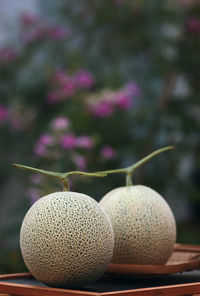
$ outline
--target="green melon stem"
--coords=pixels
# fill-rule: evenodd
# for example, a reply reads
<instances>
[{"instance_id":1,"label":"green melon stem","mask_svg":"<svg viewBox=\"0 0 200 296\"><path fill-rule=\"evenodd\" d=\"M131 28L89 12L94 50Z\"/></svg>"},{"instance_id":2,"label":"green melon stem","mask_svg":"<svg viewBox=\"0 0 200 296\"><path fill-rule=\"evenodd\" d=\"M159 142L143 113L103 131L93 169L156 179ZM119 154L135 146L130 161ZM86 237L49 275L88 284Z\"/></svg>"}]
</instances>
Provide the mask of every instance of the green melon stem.
<instances>
[{"instance_id":1,"label":"green melon stem","mask_svg":"<svg viewBox=\"0 0 200 296\"><path fill-rule=\"evenodd\" d=\"M126 186L132 186L133 185L132 178L132 173L127 173L126 176Z\"/></svg>"},{"instance_id":2,"label":"green melon stem","mask_svg":"<svg viewBox=\"0 0 200 296\"><path fill-rule=\"evenodd\" d=\"M63 186L63 191L70 191L68 178L70 175L79 175L89 177L103 177L107 175L107 174L102 172L96 173L91 173L80 171L72 171L64 173L54 172L31 167L19 164L15 164L15 162L13 165L14 167L29 171L36 173L40 173L47 176L59 179L62 182Z\"/></svg>"},{"instance_id":3,"label":"green melon stem","mask_svg":"<svg viewBox=\"0 0 200 296\"><path fill-rule=\"evenodd\" d=\"M140 167L151 159L159 154L169 150L175 149L174 146L166 146L168 147L164 147L153 152L140 160L132 165L125 168L117 169L113 170L109 170L98 172L99 173L111 174L118 173L125 173L126 175L126 185L129 186L133 185L132 180L132 175L135 170Z\"/></svg>"},{"instance_id":4,"label":"green melon stem","mask_svg":"<svg viewBox=\"0 0 200 296\"><path fill-rule=\"evenodd\" d=\"M68 178L65 178L61 179L61 180L63 188L63 191L70 191L70 188Z\"/></svg>"},{"instance_id":5,"label":"green melon stem","mask_svg":"<svg viewBox=\"0 0 200 296\"><path fill-rule=\"evenodd\" d=\"M134 164L133 165L126 168L126 173L130 173L129 172L133 173L137 168L141 166L145 163L147 162L154 157L166 151L174 149L174 146L168 146L163 148L162 148L155 151L145 157Z\"/></svg>"}]
</instances>

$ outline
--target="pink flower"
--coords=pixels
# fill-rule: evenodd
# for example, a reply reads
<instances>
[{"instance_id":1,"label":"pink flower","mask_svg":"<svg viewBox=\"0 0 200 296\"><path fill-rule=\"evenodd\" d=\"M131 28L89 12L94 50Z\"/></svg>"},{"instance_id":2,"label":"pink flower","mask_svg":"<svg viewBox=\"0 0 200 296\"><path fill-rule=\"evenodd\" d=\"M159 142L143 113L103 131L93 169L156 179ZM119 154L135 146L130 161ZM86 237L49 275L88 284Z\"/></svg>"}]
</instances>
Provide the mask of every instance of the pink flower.
<instances>
[{"instance_id":1,"label":"pink flower","mask_svg":"<svg viewBox=\"0 0 200 296\"><path fill-rule=\"evenodd\" d=\"M70 123L68 118L60 116L60 117L55 118L52 123L52 126L54 130L61 130L66 129L69 125Z\"/></svg>"},{"instance_id":2,"label":"pink flower","mask_svg":"<svg viewBox=\"0 0 200 296\"><path fill-rule=\"evenodd\" d=\"M52 28L51 29L49 35L49 37L55 40L58 40L65 39L67 36L68 38L69 32L66 28L57 26L56 26Z\"/></svg>"},{"instance_id":3,"label":"pink flower","mask_svg":"<svg viewBox=\"0 0 200 296\"><path fill-rule=\"evenodd\" d=\"M87 161L85 157L78 154L74 156L73 159L73 160L76 165L77 169L81 170L85 170L87 166Z\"/></svg>"},{"instance_id":4,"label":"pink flower","mask_svg":"<svg viewBox=\"0 0 200 296\"><path fill-rule=\"evenodd\" d=\"M53 103L57 103L64 100L75 93L76 89L76 87L75 82L73 78L68 76L61 73L56 73L56 74L53 81L55 85L54 86L55 90L48 92L47 97L47 103L51 104Z\"/></svg>"},{"instance_id":5,"label":"pink flower","mask_svg":"<svg viewBox=\"0 0 200 296\"><path fill-rule=\"evenodd\" d=\"M0 105L0 122L4 122L8 120L9 118L9 112L7 108L2 105Z\"/></svg>"},{"instance_id":6,"label":"pink flower","mask_svg":"<svg viewBox=\"0 0 200 296\"><path fill-rule=\"evenodd\" d=\"M133 102L133 98L134 98L137 96L141 95L141 91L138 85L134 82L130 82L126 84L122 90L117 93L116 94L116 104L120 109L124 109L125 110L130 108Z\"/></svg>"},{"instance_id":7,"label":"pink flower","mask_svg":"<svg viewBox=\"0 0 200 296\"><path fill-rule=\"evenodd\" d=\"M34 15L31 13L28 12L24 13L21 17L21 21L23 25L28 26L34 25L37 24L38 20L38 18Z\"/></svg>"},{"instance_id":8,"label":"pink flower","mask_svg":"<svg viewBox=\"0 0 200 296\"><path fill-rule=\"evenodd\" d=\"M54 78L55 86L58 90L57 93L59 94L60 98L61 99L62 99L68 96L73 95L75 91L77 86L76 87L76 82L74 78L66 74L64 71L60 70L61 71L57 71Z\"/></svg>"},{"instance_id":9,"label":"pink flower","mask_svg":"<svg viewBox=\"0 0 200 296\"><path fill-rule=\"evenodd\" d=\"M88 136L81 136L77 138L76 139L76 146L82 148L91 149L93 146L92 139Z\"/></svg>"},{"instance_id":10,"label":"pink flower","mask_svg":"<svg viewBox=\"0 0 200 296\"><path fill-rule=\"evenodd\" d=\"M71 133L72 134L67 134L62 137L61 140L61 146L66 149L73 149L76 145L76 139L75 135Z\"/></svg>"},{"instance_id":11,"label":"pink flower","mask_svg":"<svg viewBox=\"0 0 200 296\"><path fill-rule=\"evenodd\" d=\"M67 97L74 94L76 89L76 85L74 79L70 77L69 77L64 86L60 89L60 93L61 97Z\"/></svg>"},{"instance_id":12,"label":"pink flower","mask_svg":"<svg viewBox=\"0 0 200 296\"><path fill-rule=\"evenodd\" d=\"M53 137L50 135L46 133L45 133L41 135L38 142L43 145L46 146L52 145L53 143Z\"/></svg>"},{"instance_id":13,"label":"pink flower","mask_svg":"<svg viewBox=\"0 0 200 296\"><path fill-rule=\"evenodd\" d=\"M103 158L107 159L111 159L110 160L116 157L116 153L114 149L110 146L108 145L106 145L102 148L101 152L101 156L102 154Z\"/></svg>"},{"instance_id":14,"label":"pink flower","mask_svg":"<svg viewBox=\"0 0 200 296\"><path fill-rule=\"evenodd\" d=\"M34 148L34 154L39 157L44 157L46 152L46 147L43 145L39 143L36 143L35 147Z\"/></svg>"},{"instance_id":15,"label":"pink flower","mask_svg":"<svg viewBox=\"0 0 200 296\"><path fill-rule=\"evenodd\" d=\"M187 20L186 24L186 28L187 26L188 31L195 33L200 33L200 19L199 19L195 17L191 17Z\"/></svg>"},{"instance_id":16,"label":"pink flower","mask_svg":"<svg viewBox=\"0 0 200 296\"><path fill-rule=\"evenodd\" d=\"M84 70L79 70L76 74L75 76L76 84L79 88L87 89L91 87L92 85L93 87L94 82L94 78L92 74L88 71Z\"/></svg>"},{"instance_id":17,"label":"pink flower","mask_svg":"<svg viewBox=\"0 0 200 296\"><path fill-rule=\"evenodd\" d=\"M130 108L132 104L132 100L130 96L131 95L128 95L124 92L120 92L122 93L118 93L116 99L116 104L120 109L124 109L125 110Z\"/></svg>"},{"instance_id":18,"label":"pink flower","mask_svg":"<svg viewBox=\"0 0 200 296\"><path fill-rule=\"evenodd\" d=\"M34 188L30 188L27 190L27 194L29 198L31 205L35 203L40 197L38 191Z\"/></svg>"},{"instance_id":19,"label":"pink flower","mask_svg":"<svg viewBox=\"0 0 200 296\"><path fill-rule=\"evenodd\" d=\"M73 95L79 89L88 88L92 86L94 82L94 79L91 73L85 70L82 70L78 71L76 75L72 76L68 75L65 71L61 70L57 71L56 71L55 75L53 78L53 86L54 90L49 92L47 96L47 102L49 103L53 103L57 102L62 101Z\"/></svg>"},{"instance_id":20,"label":"pink flower","mask_svg":"<svg viewBox=\"0 0 200 296\"><path fill-rule=\"evenodd\" d=\"M45 156L47 149L47 147L52 145L53 143L53 137L51 135L44 133L46 134L42 134L39 138L34 148L34 152L36 156L43 157Z\"/></svg>"},{"instance_id":21,"label":"pink flower","mask_svg":"<svg viewBox=\"0 0 200 296\"><path fill-rule=\"evenodd\" d=\"M107 100L103 100L105 101L101 101L94 105L92 105L89 107L92 114L98 117L104 118L102 117L108 117L112 115L114 110L114 106L113 103Z\"/></svg>"}]
</instances>

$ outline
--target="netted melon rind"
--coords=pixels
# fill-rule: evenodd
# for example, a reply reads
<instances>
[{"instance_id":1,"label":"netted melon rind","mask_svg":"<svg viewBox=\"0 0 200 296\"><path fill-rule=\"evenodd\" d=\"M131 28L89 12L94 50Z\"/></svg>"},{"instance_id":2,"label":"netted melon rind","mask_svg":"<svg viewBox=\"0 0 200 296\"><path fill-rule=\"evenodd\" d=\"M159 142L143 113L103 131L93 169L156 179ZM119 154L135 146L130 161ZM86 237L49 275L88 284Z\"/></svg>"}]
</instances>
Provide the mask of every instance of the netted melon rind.
<instances>
[{"instance_id":1,"label":"netted melon rind","mask_svg":"<svg viewBox=\"0 0 200 296\"><path fill-rule=\"evenodd\" d=\"M92 198L84 194L73 192L56 192L48 195L38 200L28 211L23 221L20 234L20 245L23 258L27 267L34 277L47 285L59 287L80 287L99 278L104 272L111 259L114 245L114 239L112 225L107 215L102 207Z\"/></svg>"},{"instance_id":2,"label":"netted melon rind","mask_svg":"<svg viewBox=\"0 0 200 296\"><path fill-rule=\"evenodd\" d=\"M166 263L173 251L174 244L176 240L176 223L172 212L168 204L157 192L150 188L142 185L121 187L111 191L103 197L100 203L103 206L109 217L113 226L115 239L115 243L112 261L114 263L151 264L160 265Z\"/></svg>"}]
</instances>

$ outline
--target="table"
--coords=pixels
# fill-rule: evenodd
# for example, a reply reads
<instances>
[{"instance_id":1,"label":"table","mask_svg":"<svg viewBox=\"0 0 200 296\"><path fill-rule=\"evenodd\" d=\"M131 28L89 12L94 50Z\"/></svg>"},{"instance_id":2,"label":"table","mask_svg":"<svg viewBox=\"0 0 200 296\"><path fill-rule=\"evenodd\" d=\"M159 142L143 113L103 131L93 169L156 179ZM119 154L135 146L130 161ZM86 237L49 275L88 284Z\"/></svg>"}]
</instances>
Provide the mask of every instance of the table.
<instances>
[{"instance_id":1,"label":"table","mask_svg":"<svg viewBox=\"0 0 200 296\"><path fill-rule=\"evenodd\" d=\"M200 270L194 270L196 271L185 272L178 274L168 275L156 277L148 278L118 277L106 274L99 280L92 284L86 286L80 290L74 290L51 288L44 285L36 280L29 274L19 274L3 276L0 276L0 296L14 295L33 296L39 295L42 296L127 296L176 296L191 295L200 296Z\"/></svg>"}]
</instances>

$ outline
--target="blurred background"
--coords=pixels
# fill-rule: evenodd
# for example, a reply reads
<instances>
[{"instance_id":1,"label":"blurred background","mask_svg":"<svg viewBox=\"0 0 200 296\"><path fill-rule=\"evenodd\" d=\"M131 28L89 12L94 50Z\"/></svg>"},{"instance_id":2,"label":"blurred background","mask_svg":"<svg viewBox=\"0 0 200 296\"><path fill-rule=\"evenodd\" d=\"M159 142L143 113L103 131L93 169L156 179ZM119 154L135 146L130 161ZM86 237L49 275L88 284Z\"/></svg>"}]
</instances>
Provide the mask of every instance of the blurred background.
<instances>
[{"instance_id":1,"label":"blurred background","mask_svg":"<svg viewBox=\"0 0 200 296\"><path fill-rule=\"evenodd\" d=\"M177 222L178 242L200 244L200 5L200 1L182 0L150 1L134 0L78 0L74 1L32 0L0 0L0 7L0 199L0 273L21 272L25 270L19 247L19 233L22 220L30 206L41 196L61 189L60 184L43 176L15 169L11 164L15 162L45 169L62 172L73 170L94 171L119 168L130 165L153 151L164 146L174 145L177 149L158 156L137 171L133 178L134 184L143 184L156 190L166 199L173 211ZM102 196L115 187L125 185L124 175L110 175L104 179L75 177L71 179L71 190L88 194L98 201Z\"/></svg>"}]
</instances>

